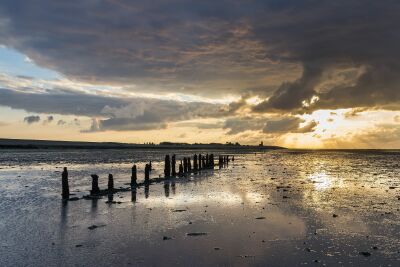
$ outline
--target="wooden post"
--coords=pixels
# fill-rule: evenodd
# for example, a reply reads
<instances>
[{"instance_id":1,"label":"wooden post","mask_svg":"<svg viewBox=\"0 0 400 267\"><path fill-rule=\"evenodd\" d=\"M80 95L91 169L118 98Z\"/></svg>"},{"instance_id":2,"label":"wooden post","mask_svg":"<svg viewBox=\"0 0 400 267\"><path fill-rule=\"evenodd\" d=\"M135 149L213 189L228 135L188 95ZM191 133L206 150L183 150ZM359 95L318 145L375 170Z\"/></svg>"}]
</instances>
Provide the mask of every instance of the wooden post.
<instances>
[{"instance_id":1,"label":"wooden post","mask_svg":"<svg viewBox=\"0 0 400 267\"><path fill-rule=\"evenodd\" d=\"M223 165L223 159L221 155L219 155L219 160L218 165L219 163L219 169L221 169Z\"/></svg>"},{"instance_id":2,"label":"wooden post","mask_svg":"<svg viewBox=\"0 0 400 267\"><path fill-rule=\"evenodd\" d=\"M203 169L206 169L207 167L205 160L205 156L202 156L202 163Z\"/></svg>"},{"instance_id":3,"label":"wooden post","mask_svg":"<svg viewBox=\"0 0 400 267\"><path fill-rule=\"evenodd\" d=\"M176 155L174 155L176 154L172 155L172 176L176 176Z\"/></svg>"},{"instance_id":4,"label":"wooden post","mask_svg":"<svg viewBox=\"0 0 400 267\"><path fill-rule=\"evenodd\" d=\"M149 164L146 164L145 167L145 183L149 183L150 178L149 177L150 173L150 169L149 171L150 167Z\"/></svg>"},{"instance_id":5,"label":"wooden post","mask_svg":"<svg viewBox=\"0 0 400 267\"><path fill-rule=\"evenodd\" d=\"M202 156L203 155L199 154L198 159L198 169L201 170L203 166L202 166L201 162L202 164Z\"/></svg>"},{"instance_id":6,"label":"wooden post","mask_svg":"<svg viewBox=\"0 0 400 267\"><path fill-rule=\"evenodd\" d=\"M210 157L210 166L213 170L214 168L214 154L211 154Z\"/></svg>"},{"instance_id":7,"label":"wooden post","mask_svg":"<svg viewBox=\"0 0 400 267\"><path fill-rule=\"evenodd\" d=\"M205 159L206 161L206 168L209 168L210 167L209 160L209 156L207 152Z\"/></svg>"},{"instance_id":8,"label":"wooden post","mask_svg":"<svg viewBox=\"0 0 400 267\"><path fill-rule=\"evenodd\" d=\"M92 189L90 193L91 195L95 195L100 193L100 190L98 186L98 177L99 179L98 175L94 174L91 175L92 179Z\"/></svg>"},{"instance_id":9,"label":"wooden post","mask_svg":"<svg viewBox=\"0 0 400 267\"><path fill-rule=\"evenodd\" d=\"M137 169L136 165L133 165L132 169L131 180L131 186L136 186L137 184Z\"/></svg>"},{"instance_id":10,"label":"wooden post","mask_svg":"<svg viewBox=\"0 0 400 267\"><path fill-rule=\"evenodd\" d=\"M194 167L194 168L195 173L198 169L198 167L197 154L195 154L193 159Z\"/></svg>"},{"instance_id":11,"label":"wooden post","mask_svg":"<svg viewBox=\"0 0 400 267\"><path fill-rule=\"evenodd\" d=\"M111 193L113 193L114 189L114 184L113 175L111 174L109 174L108 179L108 191L109 195Z\"/></svg>"},{"instance_id":12,"label":"wooden post","mask_svg":"<svg viewBox=\"0 0 400 267\"><path fill-rule=\"evenodd\" d=\"M171 156L167 155L165 157L165 165L164 172L165 178L167 178L171 176L171 166L170 157Z\"/></svg>"},{"instance_id":13,"label":"wooden post","mask_svg":"<svg viewBox=\"0 0 400 267\"><path fill-rule=\"evenodd\" d=\"M188 169L187 159L185 156L183 159L183 172L186 173L187 173Z\"/></svg>"},{"instance_id":14,"label":"wooden post","mask_svg":"<svg viewBox=\"0 0 400 267\"><path fill-rule=\"evenodd\" d=\"M234 160L234 156L232 156L232 162L234 162L235 158Z\"/></svg>"},{"instance_id":15,"label":"wooden post","mask_svg":"<svg viewBox=\"0 0 400 267\"><path fill-rule=\"evenodd\" d=\"M64 169L62 173L62 198L64 199L68 199L70 194L69 191L68 174L67 168L65 166Z\"/></svg>"},{"instance_id":16,"label":"wooden post","mask_svg":"<svg viewBox=\"0 0 400 267\"><path fill-rule=\"evenodd\" d=\"M187 159L188 165L188 172L190 173L192 170L191 164L191 160L190 155Z\"/></svg>"},{"instance_id":17,"label":"wooden post","mask_svg":"<svg viewBox=\"0 0 400 267\"><path fill-rule=\"evenodd\" d=\"M182 176L183 174L183 164L181 159L179 167L179 176Z\"/></svg>"},{"instance_id":18,"label":"wooden post","mask_svg":"<svg viewBox=\"0 0 400 267\"><path fill-rule=\"evenodd\" d=\"M150 159L149 164L149 170L151 173L152 169L152 163Z\"/></svg>"}]
</instances>

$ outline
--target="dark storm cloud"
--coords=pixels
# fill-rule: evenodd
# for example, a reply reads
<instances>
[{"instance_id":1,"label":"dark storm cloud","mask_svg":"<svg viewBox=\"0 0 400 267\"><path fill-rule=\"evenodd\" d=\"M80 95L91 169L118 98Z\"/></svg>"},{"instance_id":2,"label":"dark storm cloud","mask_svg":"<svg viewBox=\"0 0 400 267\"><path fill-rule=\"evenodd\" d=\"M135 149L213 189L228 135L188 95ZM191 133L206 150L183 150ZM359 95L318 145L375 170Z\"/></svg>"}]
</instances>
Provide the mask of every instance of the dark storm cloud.
<instances>
[{"instance_id":1,"label":"dark storm cloud","mask_svg":"<svg viewBox=\"0 0 400 267\"><path fill-rule=\"evenodd\" d=\"M300 62L303 66L303 76L295 81L282 84L269 99L258 105L254 110L260 112L273 110L290 111L302 109L311 110L322 108L337 108L387 106L399 108L400 95L399 90L399 78L397 74L400 70L400 64L396 61L399 57L400 33L397 28L400 22L400 1L363 1L352 0L348 1L306 1L304 5L291 9L280 9L284 11L276 16L276 22L280 25L265 40L266 44L270 43L275 54L281 55L285 53L288 59ZM365 68L364 73L359 77L354 77L354 83L350 85L342 85L334 86L324 92L319 92L316 88L319 83L323 82L324 73L337 69L350 67ZM255 31L259 37L272 28L261 23ZM318 96L319 100L305 109L302 101L309 101L312 96Z\"/></svg>"},{"instance_id":2,"label":"dark storm cloud","mask_svg":"<svg viewBox=\"0 0 400 267\"><path fill-rule=\"evenodd\" d=\"M63 93L58 91L40 94L41 93L28 93L5 89L0 89L0 105L10 107L14 109L21 109L29 112L44 113L52 113L66 115L96 116L100 115L103 108L108 105L117 107L128 104L128 100L79 93Z\"/></svg>"},{"instance_id":3,"label":"dark storm cloud","mask_svg":"<svg viewBox=\"0 0 400 267\"><path fill-rule=\"evenodd\" d=\"M0 5L0 42L23 52L37 63L77 79L94 82L136 84L131 90L139 90L190 93L216 97L226 94L244 94L248 88L259 88L252 93L265 97L265 101L254 108L255 112L302 112L320 108L369 107L377 106L399 108L400 93L398 89L400 65L397 61L400 55L400 32L397 27L400 23L400 2L395 0L379 1L368 0L306 1L283 0L185 1L180 0L162 1L132 1L116 0L102 1L82 0L60 1L42 0L33 1L3 0ZM353 81L345 84L337 83L338 77L332 77L332 86L323 91L318 90L318 86L325 82L327 73L350 67L364 70L360 76L352 76ZM294 65L303 67L302 76ZM312 96L317 96L319 100L310 103ZM240 103L232 108L240 108Z\"/></svg>"},{"instance_id":4,"label":"dark storm cloud","mask_svg":"<svg viewBox=\"0 0 400 267\"><path fill-rule=\"evenodd\" d=\"M40 116L34 115L30 115L32 116L28 116L24 117L24 122L26 122L28 124L32 124L40 121Z\"/></svg>"}]
</instances>

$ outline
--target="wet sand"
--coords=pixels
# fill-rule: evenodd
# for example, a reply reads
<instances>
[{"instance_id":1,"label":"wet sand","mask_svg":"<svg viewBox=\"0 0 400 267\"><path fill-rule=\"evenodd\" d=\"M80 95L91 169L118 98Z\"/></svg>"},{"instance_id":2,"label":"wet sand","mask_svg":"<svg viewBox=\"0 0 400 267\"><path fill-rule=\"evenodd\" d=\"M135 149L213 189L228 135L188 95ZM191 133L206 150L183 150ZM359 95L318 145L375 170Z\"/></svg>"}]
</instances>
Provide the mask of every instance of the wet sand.
<instances>
[{"instance_id":1,"label":"wet sand","mask_svg":"<svg viewBox=\"0 0 400 267\"><path fill-rule=\"evenodd\" d=\"M61 167L69 167L71 192L78 197L88 193L90 185L90 174L96 172L100 177L100 187L105 189L109 172L114 174L115 188L129 183L131 161L117 152L112 160L83 163L70 154L63 163L54 159L63 158L49 153L24 156L43 159L15 164L26 153L38 153L32 152L11 153L0 169L1 202L0 235L0 266L108 266L112 265L153 266L301 266L306 265L347 266L400 266L400 180L398 176L400 168L400 152L314 151L292 151L288 150L253 154L236 154L234 163L222 170L208 171L182 179L176 179L139 188L134 192L124 192L113 195L113 203L107 203L107 197L97 200L60 201ZM161 160L166 151L153 154L143 153L131 156L138 162L139 171L149 158L158 158L153 164L154 170L151 176L156 177L163 172ZM144 174L138 173L140 180Z\"/></svg>"}]
</instances>

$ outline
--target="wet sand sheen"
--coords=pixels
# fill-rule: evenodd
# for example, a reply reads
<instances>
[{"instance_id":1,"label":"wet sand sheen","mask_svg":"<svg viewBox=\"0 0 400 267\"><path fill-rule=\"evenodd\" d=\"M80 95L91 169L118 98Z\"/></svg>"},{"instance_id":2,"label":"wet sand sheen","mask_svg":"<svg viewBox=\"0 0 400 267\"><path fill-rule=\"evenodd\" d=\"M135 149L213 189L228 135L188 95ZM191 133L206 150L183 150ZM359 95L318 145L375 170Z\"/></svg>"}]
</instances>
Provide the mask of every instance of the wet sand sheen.
<instances>
[{"instance_id":1,"label":"wet sand sheen","mask_svg":"<svg viewBox=\"0 0 400 267\"><path fill-rule=\"evenodd\" d=\"M106 203L107 197L97 200L81 200L64 203L60 200L60 172L54 172L65 165L70 170L71 192L80 196L88 192L90 185L90 173L95 171L100 177L100 187L105 188L108 172L113 173L116 187L122 186L129 181L131 156L141 161L138 169L150 158L160 158L154 163L155 177L163 170L161 161L165 151L159 153L123 156L114 150L110 163L87 158L88 163L69 160L63 163L53 162L44 155L42 162L28 162L22 166L15 165L11 159L1 166L0 177L3 216L0 220L1 246L0 266L33 265L37 266L50 265L100 265L167 266L301 266L307 264L326 264L330 266L357 266L398 265L400 261L399 188L400 181L398 177L400 152L289 151L273 151L261 154L235 154L235 163L220 171L208 172L186 179L179 179L140 188L135 193L125 192L114 195L114 204Z\"/></svg>"}]
</instances>

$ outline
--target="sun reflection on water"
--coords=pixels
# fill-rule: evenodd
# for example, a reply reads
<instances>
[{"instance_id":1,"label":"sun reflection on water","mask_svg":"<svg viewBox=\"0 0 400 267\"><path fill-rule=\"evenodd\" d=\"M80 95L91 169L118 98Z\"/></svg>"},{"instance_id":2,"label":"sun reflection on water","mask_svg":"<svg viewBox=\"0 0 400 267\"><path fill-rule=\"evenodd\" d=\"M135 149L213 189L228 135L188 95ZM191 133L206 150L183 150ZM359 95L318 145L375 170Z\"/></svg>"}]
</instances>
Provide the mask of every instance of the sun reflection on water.
<instances>
[{"instance_id":1,"label":"sun reflection on water","mask_svg":"<svg viewBox=\"0 0 400 267\"><path fill-rule=\"evenodd\" d=\"M330 175L326 174L327 173L323 171L321 172L314 173L309 176L309 178L313 183L316 190L321 191L326 190L332 187L333 185L333 179Z\"/></svg>"}]
</instances>

